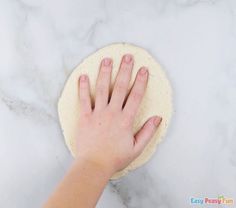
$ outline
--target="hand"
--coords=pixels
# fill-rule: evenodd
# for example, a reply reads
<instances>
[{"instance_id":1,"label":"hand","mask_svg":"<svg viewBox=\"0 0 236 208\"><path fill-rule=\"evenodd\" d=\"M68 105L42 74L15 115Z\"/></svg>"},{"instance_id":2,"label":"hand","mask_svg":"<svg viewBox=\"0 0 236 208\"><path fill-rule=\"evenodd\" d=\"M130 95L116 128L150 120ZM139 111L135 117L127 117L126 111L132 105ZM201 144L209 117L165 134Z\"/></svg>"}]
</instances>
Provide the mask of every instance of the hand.
<instances>
[{"instance_id":1,"label":"hand","mask_svg":"<svg viewBox=\"0 0 236 208\"><path fill-rule=\"evenodd\" d=\"M148 119L140 130L134 134L132 130L133 123L139 106L144 95L148 79L148 68L142 67L138 72L132 88L126 102L125 101L128 91L129 84L133 67L134 60L132 55L128 54L122 58L119 71L117 75L111 97L109 102L109 90L111 78L112 64L112 60L108 58L103 59L100 68L99 74L97 79L96 88L95 105L92 109L90 94L89 78L85 74L80 76L79 83L79 95L81 112L78 125L77 146L77 158L82 158L103 167L112 174L124 168L137 157L141 153L152 137L161 121L161 117L155 116Z\"/></svg>"}]
</instances>

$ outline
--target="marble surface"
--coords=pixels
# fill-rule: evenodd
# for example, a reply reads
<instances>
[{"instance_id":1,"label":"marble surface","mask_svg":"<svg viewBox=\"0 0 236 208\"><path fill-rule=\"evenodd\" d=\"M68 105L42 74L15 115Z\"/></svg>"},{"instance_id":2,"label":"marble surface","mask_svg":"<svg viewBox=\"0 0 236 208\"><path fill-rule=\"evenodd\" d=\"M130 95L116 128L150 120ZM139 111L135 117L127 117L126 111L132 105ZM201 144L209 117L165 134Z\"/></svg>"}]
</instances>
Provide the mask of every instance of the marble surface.
<instances>
[{"instance_id":1,"label":"marble surface","mask_svg":"<svg viewBox=\"0 0 236 208\"><path fill-rule=\"evenodd\" d=\"M236 1L232 0L122 0L118 1L112 0L41 0L0 0L0 207L9 208L26 208L40 207L54 187L60 180L73 160L64 144L58 121L56 106L63 84L74 67L85 57L102 46L115 42L127 42L136 44L149 50L165 69L174 88L174 106L175 110L172 122L166 137L149 163L119 180L108 184L97 206L99 208L181 208L196 207L190 203L190 197L215 197L222 195L236 199ZM216 205L198 205L197 207L219 207Z\"/></svg>"}]
</instances>

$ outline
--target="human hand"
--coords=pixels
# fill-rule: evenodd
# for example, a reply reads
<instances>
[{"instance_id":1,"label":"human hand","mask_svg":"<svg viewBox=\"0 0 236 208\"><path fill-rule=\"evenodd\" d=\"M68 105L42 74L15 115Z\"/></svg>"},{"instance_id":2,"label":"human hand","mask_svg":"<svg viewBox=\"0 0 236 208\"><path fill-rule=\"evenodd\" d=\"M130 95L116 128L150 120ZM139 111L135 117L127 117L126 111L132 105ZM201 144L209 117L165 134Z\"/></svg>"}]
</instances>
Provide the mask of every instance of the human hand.
<instances>
[{"instance_id":1,"label":"human hand","mask_svg":"<svg viewBox=\"0 0 236 208\"><path fill-rule=\"evenodd\" d=\"M87 75L81 75L79 81L79 96L81 112L78 125L77 146L77 158L82 158L88 161L90 161L104 168L112 174L124 168L137 157L139 156L155 132L161 121L161 117L155 116L148 119L140 130L134 134L132 128L136 114L146 89L148 78L148 69L144 67L141 68L137 74L132 88L126 102L125 101L128 91L129 84L133 67L134 60L132 55L126 54L122 59L119 71L117 75L111 97L109 100L109 90L111 78L112 64L112 60L108 58L103 59L101 63L96 85L95 105L92 109L90 94L89 79Z\"/></svg>"}]
</instances>

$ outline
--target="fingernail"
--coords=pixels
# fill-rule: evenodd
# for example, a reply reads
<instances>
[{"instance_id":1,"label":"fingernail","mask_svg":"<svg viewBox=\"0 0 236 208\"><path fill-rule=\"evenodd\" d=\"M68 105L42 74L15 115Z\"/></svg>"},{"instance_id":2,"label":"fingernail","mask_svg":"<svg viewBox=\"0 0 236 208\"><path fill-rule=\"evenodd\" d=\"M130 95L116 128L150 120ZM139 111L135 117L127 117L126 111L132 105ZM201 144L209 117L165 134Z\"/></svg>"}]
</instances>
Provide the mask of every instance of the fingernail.
<instances>
[{"instance_id":1,"label":"fingernail","mask_svg":"<svg viewBox=\"0 0 236 208\"><path fill-rule=\"evenodd\" d=\"M80 77L80 81L82 81L82 82L87 80L87 76L85 75L81 75Z\"/></svg>"},{"instance_id":2,"label":"fingernail","mask_svg":"<svg viewBox=\"0 0 236 208\"><path fill-rule=\"evenodd\" d=\"M153 123L156 127L157 126L161 123L162 119L161 117L157 116L153 119Z\"/></svg>"},{"instance_id":3,"label":"fingernail","mask_svg":"<svg viewBox=\"0 0 236 208\"><path fill-rule=\"evenodd\" d=\"M107 58L103 59L103 65L106 66L110 66L111 62L111 59L110 58Z\"/></svg>"},{"instance_id":4,"label":"fingernail","mask_svg":"<svg viewBox=\"0 0 236 208\"><path fill-rule=\"evenodd\" d=\"M128 54L127 53L124 57L124 61L127 63L131 63L132 59L132 55Z\"/></svg>"},{"instance_id":5,"label":"fingernail","mask_svg":"<svg viewBox=\"0 0 236 208\"><path fill-rule=\"evenodd\" d=\"M141 75L146 75L148 70L146 67L142 67L139 72Z\"/></svg>"}]
</instances>

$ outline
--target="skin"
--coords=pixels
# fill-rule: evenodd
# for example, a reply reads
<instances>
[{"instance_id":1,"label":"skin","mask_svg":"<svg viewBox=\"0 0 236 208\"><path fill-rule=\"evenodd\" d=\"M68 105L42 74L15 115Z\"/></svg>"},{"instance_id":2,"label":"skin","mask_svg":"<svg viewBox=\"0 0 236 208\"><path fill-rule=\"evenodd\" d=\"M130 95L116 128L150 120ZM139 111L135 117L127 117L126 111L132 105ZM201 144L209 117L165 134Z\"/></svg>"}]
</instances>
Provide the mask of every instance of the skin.
<instances>
[{"instance_id":1,"label":"skin","mask_svg":"<svg viewBox=\"0 0 236 208\"><path fill-rule=\"evenodd\" d=\"M119 71L117 75L111 96L109 96L109 88L111 83L112 59L108 58L103 59L101 63L96 85L95 105L92 107L90 95L90 88L88 76L84 74L79 77L79 96L81 111L78 125L77 144L77 156L70 169L55 191L48 200L44 207L47 208L75 208L79 207L88 208L94 208L102 192L110 178L114 173L128 166L133 160L139 156L152 137L161 122L161 118L157 116L153 116L146 121L141 129L137 132L133 133L132 128L134 120L141 102L144 95L148 80L148 68L142 67L138 72L129 95L128 88L132 72L134 60L132 54L125 54L122 59Z\"/></svg>"}]
</instances>

